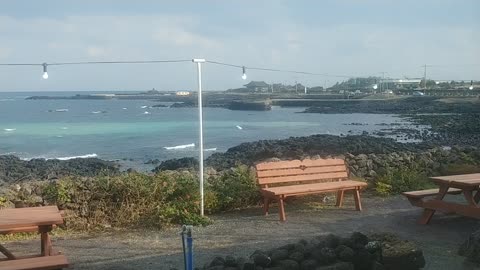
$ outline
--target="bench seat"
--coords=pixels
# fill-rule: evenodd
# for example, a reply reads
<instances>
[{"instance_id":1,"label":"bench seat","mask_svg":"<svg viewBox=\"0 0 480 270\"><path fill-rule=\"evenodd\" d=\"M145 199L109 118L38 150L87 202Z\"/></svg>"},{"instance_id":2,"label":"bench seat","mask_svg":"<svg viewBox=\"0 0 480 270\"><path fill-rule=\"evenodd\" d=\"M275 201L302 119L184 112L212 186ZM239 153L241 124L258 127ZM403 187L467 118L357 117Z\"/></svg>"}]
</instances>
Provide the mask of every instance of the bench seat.
<instances>
[{"instance_id":1,"label":"bench seat","mask_svg":"<svg viewBox=\"0 0 480 270\"><path fill-rule=\"evenodd\" d=\"M67 259L64 255L57 255L53 256L48 256L28 258L23 259L9 260L0 261L0 270L49 270L65 268L69 266Z\"/></svg>"},{"instance_id":2,"label":"bench seat","mask_svg":"<svg viewBox=\"0 0 480 270\"><path fill-rule=\"evenodd\" d=\"M347 167L343 159L330 158L328 159L313 159L282 161L268 162L260 163L256 165L256 174L260 190L264 198L264 209L265 215L268 215L269 207L271 201L278 201L280 221L286 221L284 202L286 197L301 195L325 193L328 192L337 192L337 206L341 207L345 191L352 191L354 199L356 210L361 211L360 190L368 184L364 182L349 180Z\"/></svg>"},{"instance_id":3,"label":"bench seat","mask_svg":"<svg viewBox=\"0 0 480 270\"><path fill-rule=\"evenodd\" d=\"M434 196L438 194L439 193L439 189L438 188L434 188L434 189L423 190L404 192L402 193L404 196L417 199L421 199L425 197ZM460 189L453 188L449 188L447 194L458 194L462 193L462 190Z\"/></svg>"},{"instance_id":4,"label":"bench seat","mask_svg":"<svg viewBox=\"0 0 480 270\"><path fill-rule=\"evenodd\" d=\"M277 187L265 188L261 190L265 195L270 196L276 196L283 195L288 196L308 194L324 192L333 192L341 190L348 190L359 189L367 186L367 183L359 181L345 180L346 181L327 182L321 183L305 184L289 186L281 186Z\"/></svg>"}]
</instances>

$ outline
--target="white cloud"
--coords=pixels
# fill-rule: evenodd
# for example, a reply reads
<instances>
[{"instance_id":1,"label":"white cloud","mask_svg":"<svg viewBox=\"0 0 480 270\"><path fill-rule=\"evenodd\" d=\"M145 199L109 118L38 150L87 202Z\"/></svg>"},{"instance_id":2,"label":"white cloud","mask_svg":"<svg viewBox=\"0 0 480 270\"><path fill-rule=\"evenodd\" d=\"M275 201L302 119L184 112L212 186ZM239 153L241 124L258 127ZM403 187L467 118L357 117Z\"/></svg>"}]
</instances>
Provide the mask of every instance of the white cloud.
<instances>
[{"instance_id":1,"label":"white cloud","mask_svg":"<svg viewBox=\"0 0 480 270\"><path fill-rule=\"evenodd\" d=\"M107 54L107 50L104 48L96 46L88 46L86 49L87 55L90 57L99 57L106 56Z\"/></svg>"},{"instance_id":2,"label":"white cloud","mask_svg":"<svg viewBox=\"0 0 480 270\"><path fill-rule=\"evenodd\" d=\"M480 57L479 50L480 38L473 29L458 26L454 27L437 26L419 27L372 24L354 24L300 25L293 19L278 13L264 22L258 29L252 26L246 29L242 26L223 25L218 21L180 15L92 16L70 16L53 19L45 18L14 18L0 15L0 59L4 62L20 62L116 60L181 59L199 57L242 65L291 69L323 73L355 75L377 75L381 71L387 71L393 76L421 74L420 64L470 64ZM102 88L143 89L163 89L194 88L194 80L185 79L185 72L194 72L186 62L184 65L158 66L135 66L135 76L118 76L127 70L109 66L93 66L86 70L92 73L89 80L78 79L59 66L54 72L65 72L61 77L72 76L69 80L47 82L44 87L63 89L95 89ZM235 69L209 66L205 68L216 72L206 80L207 88L222 89L239 86L230 78L239 76ZM19 87L18 81L22 81L23 88L40 89L36 81L28 81L26 74L17 75L0 71L0 79L7 88ZM291 78L291 74L250 71L249 78L272 81L283 81ZM454 74L450 69L431 71L436 76L442 77L457 76L474 77L480 70L478 66ZM323 84L324 77L304 77L311 84ZM157 74L169 74L160 80ZM103 77L94 77L101 72ZM326 78L332 81L337 78Z\"/></svg>"}]
</instances>

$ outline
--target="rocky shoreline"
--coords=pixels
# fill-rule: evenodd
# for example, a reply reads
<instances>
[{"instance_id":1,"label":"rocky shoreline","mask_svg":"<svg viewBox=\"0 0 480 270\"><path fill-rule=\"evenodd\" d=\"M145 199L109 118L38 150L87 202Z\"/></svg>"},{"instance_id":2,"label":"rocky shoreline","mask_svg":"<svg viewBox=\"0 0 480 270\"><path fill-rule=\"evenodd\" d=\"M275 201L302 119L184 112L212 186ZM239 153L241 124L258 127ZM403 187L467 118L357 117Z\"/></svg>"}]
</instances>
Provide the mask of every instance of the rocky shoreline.
<instances>
[{"instance_id":1,"label":"rocky shoreline","mask_svg":"<svg viewBox=\"0 0 480 270\"><path fill-rule=\"evenodd\" d=\"M350 136L315 135L304 137L293 137L281 140L266 140L244 143L229 149L223 153L214 153L205 160L205 165L215 171L222 171L241 164L251 166L258 162L271 159L296 159L338 156L345 158L353 175L368 179L392 169L401 169L410 166L423 166L428 174L437 173L441 167L452 163L479 164L480 158L478 147L480 143L480 107L478 101L450 103L433 98L414 99L407 107L408 98L385 105L379 105L372 110L383 113L398 112L398 107L404 108L402 117L414 123L413 129L402 129L400 133L407 134L405 138L420 141L416 143L402 143L385 136L398 134L399 130L392 126L376 133ZM101 174L119 174L121 170L117 163L94 158L69 160L65 161L36 159L25 161L13 156L0 156L0 184L26 181L55 179L71 175L82 176L95 176ZM198 167L198 159L190 157L159 162L152 161L151 165L160 164L152 171L174 170ZM329 110L338 113L349 113L351 109L357 112L365 112L354 104L352 109L348 107L318 107L323 114ZM367 104L378 101L368 101L360 107L369 110ZM436 108L439 113L424 113ZM429 126L428 130L419 129L414 127ZM391 104L396 104L397 108L390 108ZM418 110L422 113L407 113ZM312 107L305 111L313 111Z\"/></svg>"}]
</instances>

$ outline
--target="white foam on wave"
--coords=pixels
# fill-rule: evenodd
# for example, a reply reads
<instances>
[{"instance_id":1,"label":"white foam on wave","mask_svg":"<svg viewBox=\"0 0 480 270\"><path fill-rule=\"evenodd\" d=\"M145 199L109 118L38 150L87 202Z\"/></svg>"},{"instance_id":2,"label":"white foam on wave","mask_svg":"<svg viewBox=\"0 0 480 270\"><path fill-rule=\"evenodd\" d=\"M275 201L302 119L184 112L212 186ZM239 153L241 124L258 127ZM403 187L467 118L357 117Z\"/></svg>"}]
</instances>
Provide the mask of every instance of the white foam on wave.
<instances>
[{"instance_id":1,"label":"white foam on wave","mask_svg":"<svg viewBox=\"0 0 480 270\"><path fill-rule=\"evenodd\" d=\"M237 129L242 130L243 128L241 126L237 125L236 126Z\"/></svg>"},{"instance_id":2,"label":"white foam on wave","mask_svg":"<svg viewBox=\"0 0 480 270\"><path fill-rule=\"evenodd\" d=\"M128 109L125 107L121 109L126 110Z\"/></svg>"},{"instance_id":3,"label":"white foam on wave","mask_svg":"<svg viewBox=\"0 0 480 270\"><path fill-rule=\"evenodd\" d=\"M16 131L16 128L5 128L4 131L7 132L11 132Z\"/></svg>"},{"instance_id":4,"label":"white foam on wave","mask_svg":"<svg viewBox=\"0 0 480 270\"><path fill-rule=\"evenodd\" d=\"M195 144L193 143L189 144L181 145L176 146L164 147L164 149L169 150L175 150L188 148L195 147Z\"/></svg>"},{"instance_id":5,"label":"white foam on wave","mask_svg":"<svg viewBox=\"0 0 480 270\"><path fill-rule=\"evenodd\" d=\"M150 112L146 111L145 110L144 114L150 114Z\"/></svg>"},{"instance_id":6,"label":"white foam on wave","mask_svg":"<svg viewBox=\"0 0 480 270\"><path fill-rule=\"evenodd\" d=\"M9 101L14 101L14 99L0 99L0 102Z\"/></svg>"},{"instance_id":7,"label":"white foam on wave","mask_svg":"<svg viewBox=\"0 0 480 270\"><path fill-rule=\"evenodd\" d=\"M60 129L64 130L68 130L68 127L61 127Z\"/></svg>"},{"instance_id":8,"label":"white foam on wave","mask_svg":"<svg viewBox=\"0 0 480 270\"><path fill-rule=\"evenodd\" d=\"M54 160L59 160L64 161L74 159L78 159L78 158L82 159L87 158L95 158L99 156L95 153L91 153L93 154L89 154L74 156L60 157L56 157L50 158L52 157L38 156L30 158L21 158L21 160L28 161L33 159L37 159Z\"/></svg>"},{"instance_id":9,"label":"white foam on wave","mask_svg":"<svg viewBox=\"0 0 480 270\"><path fill-rule=\"evenodd\" d=\"M70 110L66 109L56 109L55 112L67 112Z\"/></svg>"},{"instance_id":10,"label":"white foam on wave","mask_svg":"<svg viewBox=\"0 0 480 270\"><path fill-rule=\"evenodd\" d=\"M93 111L90 113L95 114L99 114L103 112L101 111Z\"/></svg>"},{"instance_id":11,"label":"white foam on wave","mask_svg":"<svg viewBox=\"0 0 480 270\"><path fill-rule=\"evenodd\" d=\"M206 152L209 151L217 151L217 148L208 148L203 150Z\"/></svg>"},{"instance_id":12,"label":"white foam on wave","mask_svg":"<svg viewBox=\"0 0 480 270\"><path fill-rule=\"evenodd\" d=\"M144 109L148 107L149 106L143 105L145 106L141 106L142 109Z\"/></svg>"}]
</instances>

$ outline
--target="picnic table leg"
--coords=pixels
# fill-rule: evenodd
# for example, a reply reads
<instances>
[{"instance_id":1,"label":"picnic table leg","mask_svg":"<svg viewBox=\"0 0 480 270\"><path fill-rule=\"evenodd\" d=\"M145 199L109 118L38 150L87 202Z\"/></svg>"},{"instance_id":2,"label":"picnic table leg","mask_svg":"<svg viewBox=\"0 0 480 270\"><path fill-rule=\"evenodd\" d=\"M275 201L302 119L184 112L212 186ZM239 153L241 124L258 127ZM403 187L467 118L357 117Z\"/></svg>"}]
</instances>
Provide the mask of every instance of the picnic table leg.
<instances>
[{"instance_id":1,"label":"picnic table leg","mask_svg":"<svg viewBox=\"0 0 480 270\"><path fill-rule=\"evenodd\" d=\"M49 233L52 229L52 226L50 225L46 225L48 226L39 226L39 231L41 235L41 256L48 256L52 255L52 246L50 237Z\"/></svg>"},{"instance_id":2,"label":"picnic table leg","mask_svg":"<svg viewBox=\"0 0 480 270\"><path fill-rule=\"evenodd\" d=\"M476 195L475 193L474 199L477 204L480 202L480 190L477 190Z\"/></svg>"},{"instance_id":3,"label":"picnic table leg","mask_svg":"<svg viewBox=\"0 0 480 270\"><path fill-rule=\"evenodd\" d=\"M424 209L423 213L421 217L418 222L419 224L424 225L428 224L433 216L435 214L436 210L430 209ZM450 186L442 185L439 187L439 192L437 195L435 199L439 200L443 200L443 199L447 193Z\"/></svg>"},{"instance_id":4,"label":"picnic table leg","mask_svg":"<svg viewBox=\"0 0 480 270\"><path fill-rule=\"evenodd\" d=\"M360 193L359 189L355 189L353 195L354 195L354 199L357 212L358 211L362 211L361 199L360 198Z\"/></svg>"},{"instance_id":5,"label":"picnic table leg","mask_svg":"<svg viewBox=\"0 0 480 270\"><path fill-rule=\"evenodd\" d=\"M12 260L16 259L16 257L7 249L0 244L0 252L4 254L7 258L7 259Z\"/></svg>"},{"instance_id":6,"label":"picnic table leg","mask_svg":"<svg viewBox=\"0 0 480 270\"><path fill-rule=\"evenodd\" d=\"M336 206L338 207L342 207L343 203L344 195L344 190L342 190L337 192L336 201Z\"/></svg>"},{"instance_id":7,"label":"picnic table leg","mask_svg":"<svg viewBox=\"0 0 480 270\"><path fill-rule=\"evenodd\" d=\"M266 197L264 197L264 214L267 216L269 214L269 210L270 198Z\"/></svg>"},{"instance_id":8,"label":"picnic table leg","mask_svg":"<svg viewBox=\"0 0 480 270\"><path fill-rule=\"evenodd\" d=\"M469 205L477 207L477 202L472 193L474 191L470 190L464 190L463 192L466 200L469 204ZM477 194L475 196L479 193L477 191Z\"/></svg>"},{"instance_id":9,"label":"picnic table leg","mask_svg":"<svg viewBox=\"0 0 480 270\"><path fill-rule=\"evenodd\" d=\"M283 196L279 196L278 200L279 204L279 211L280 221L284 221L286 220L284 204L284 196L282 195Z\"/></svg>"}]
</instances>

